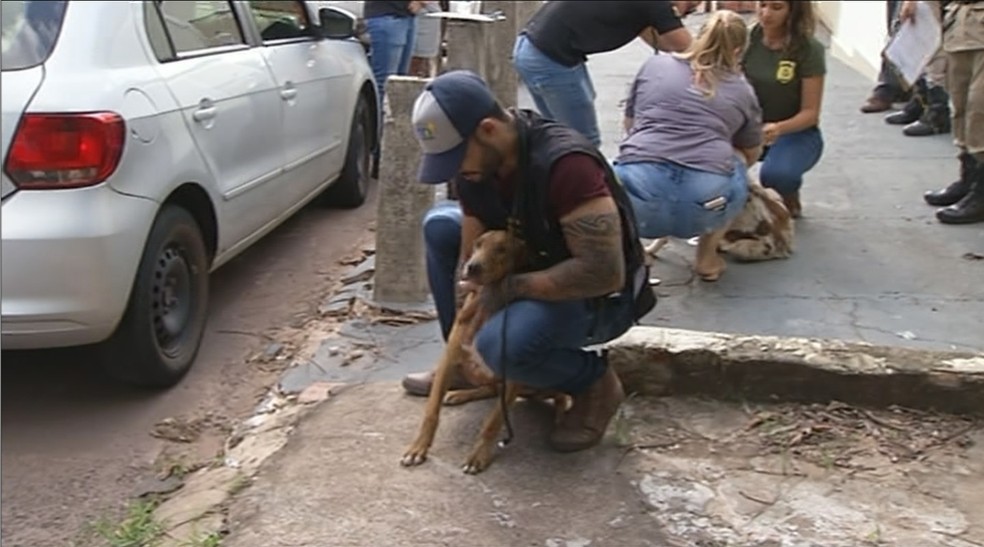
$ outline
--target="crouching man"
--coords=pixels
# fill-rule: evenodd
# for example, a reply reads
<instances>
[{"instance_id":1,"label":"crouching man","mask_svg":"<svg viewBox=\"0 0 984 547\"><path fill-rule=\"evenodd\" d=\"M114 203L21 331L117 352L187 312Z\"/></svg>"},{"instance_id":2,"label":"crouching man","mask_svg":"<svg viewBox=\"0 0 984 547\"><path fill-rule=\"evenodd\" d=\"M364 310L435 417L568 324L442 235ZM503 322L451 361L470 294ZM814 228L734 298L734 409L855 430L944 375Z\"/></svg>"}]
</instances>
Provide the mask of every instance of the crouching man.
<instances>
[{"instance_id":1,"label":"crouching man","mask_svg":"<svg viewBox=\"0 0 984 547\"><path fill-rule=\"evenodd\" d=\"M557 390L573 395L574 404L550 436L552 448L570 453L597 445L625 396L620 381L604 354L582 348L617 338L656 303L649 285L631 206L602 154L579 132L526 110L503 110L481 78L470 71L452 71L435 78L415 102L412 121L423 155L419 180L431 184L453 181L460 203L440 205L426 217L424 228L429 281L445 339L453 324L457 301L462 296L457 277L477 237L487 230L511 228L529 250L530 271L513 275L496 287L469 287L465 290L496 291L485 296L503 307L479 331L475 340L477 352L496 375L535 388ZM431 390L432 372L406 376L403 386L409 393L424 396ZM451 388L467 387L465 379L458 378Z\"/></svg>"}]
</instances>

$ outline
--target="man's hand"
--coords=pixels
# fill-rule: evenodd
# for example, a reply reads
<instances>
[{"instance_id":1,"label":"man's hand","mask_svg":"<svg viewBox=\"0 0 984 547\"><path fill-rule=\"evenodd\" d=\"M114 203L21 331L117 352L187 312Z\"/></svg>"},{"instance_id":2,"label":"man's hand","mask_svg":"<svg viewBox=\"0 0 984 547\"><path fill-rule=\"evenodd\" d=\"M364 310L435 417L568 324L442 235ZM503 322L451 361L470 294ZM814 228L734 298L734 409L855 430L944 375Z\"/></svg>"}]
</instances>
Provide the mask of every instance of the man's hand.
<instances>
[{"instance_id":1,"label":"man's hand","mask_svg":"<svg viewBox=\"0 0 984 547\"><path fill-rule=\"evenodd\" d=\"M513 278L510 276L498 282L486 285L479 285L471 281L463 280L459 282L457 286L458 298L458 308L459 310L466 296L470 293L476 293L479 299L482 309L487 313L493 313L504 308L516 298L515 294L513 290Z\"/></svg>"},{"instance_id":2,"label":"man's hand","mask_svg":"<svg viewBox=\"0 0 984 547\"><path fill-rule=\"evenodd\" d=\"M493 313L504 308L516 298L512 289L512 277L510 276L498 282L481 286L478 290L478 297L480 300L482 309L489 313Z\"/></svg>"},{"instance_id":3,"label":"man's hand","mask_svg":"<svg viewBox=\"0 0 984 547\"><path fill-rule=\"evenodd\" d=\"M911 0L907 0L903 2L898 15L900 22L909 22L913 21L915 16L916 10L916 1Z\"/></svg>"},{"instance_id":4,"label":"man's hand","mask_svg":"<svg viewBox=\"0 0 984 547\"><path fill-rule=\"evenodd\" d=\"M461 280L461 274L464 263L460 263L456 271L455 278L455 307L457 311L460 311L468 295L469 294L476 291L479 287L472 282Z\"/></svg>"}]
</instances>

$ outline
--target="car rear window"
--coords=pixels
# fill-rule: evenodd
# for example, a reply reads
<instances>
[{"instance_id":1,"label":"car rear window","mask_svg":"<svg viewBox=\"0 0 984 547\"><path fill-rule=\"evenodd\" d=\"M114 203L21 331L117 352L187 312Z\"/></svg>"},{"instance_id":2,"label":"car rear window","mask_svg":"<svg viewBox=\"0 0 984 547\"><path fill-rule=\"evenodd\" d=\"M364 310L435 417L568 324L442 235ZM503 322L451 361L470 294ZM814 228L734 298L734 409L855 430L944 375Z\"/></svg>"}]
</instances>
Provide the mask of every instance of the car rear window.
<instances>
[{"instance_id":1,"label":"car rear window","mask_svg":"<svg viewBox=\"0 0 984 547\"><path fill-rule=\"evenodd\" d=\"M4 71L26 69L43 63L50 55L61 29L68 0L4 0L0 3L2 27L2 57L0 57L0 70Z\"/></svg>"}]
</instances>

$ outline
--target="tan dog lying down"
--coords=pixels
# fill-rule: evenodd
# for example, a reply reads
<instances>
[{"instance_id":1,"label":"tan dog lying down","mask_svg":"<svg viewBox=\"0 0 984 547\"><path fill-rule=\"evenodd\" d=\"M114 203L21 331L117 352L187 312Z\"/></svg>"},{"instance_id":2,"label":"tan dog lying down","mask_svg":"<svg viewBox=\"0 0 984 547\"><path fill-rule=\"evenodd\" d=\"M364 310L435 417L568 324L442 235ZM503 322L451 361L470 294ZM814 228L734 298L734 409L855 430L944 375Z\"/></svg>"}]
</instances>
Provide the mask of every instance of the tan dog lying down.
<instances>
[{"instance_id":1,"label":"tan dog lying down","mask_svg":"<svg viewBox=\"0 0 984 547\"><path fill-rule=\"evenodd\" d=\"M729 226L719 246L719 250L740 261L761 261L788 257L794 252L794 222L781 197L775 190L763 187L759 181L750 177L749 182L749 196L744 208Z\"/></svg>"},{"instance_id":2,"label":"tan dog lying down","mask_svg":"<svg viewBox=\"0 0 984 547\"><path fill-rule=\"evenodd\" d=\"M743 209L729 226L719 246L719 250L742 262L761 261L788 257L793 253L794 223L791 215L777 192L771 189L763 187L757 180L750 178L749 185L749 197ZM644 248L648 255L654 257L669 241L668 236L650 241Z\"/></svg>"},{"instance_id":3,"label":"tan dog lying down","mask_svg":"<svg viewBox=\"0 0 984 547\"><path fill-rule=\"evenodd\" d=\"M425 461L437 429L442 404L456 404L491 397L499 393L501 384L484 365L474 363L477 355L472 346L475 335L488 318L498 310L484 309L484 303L477 293L470 293L457 314L444 351L436 367L422 422L417 437L404 454L400 464L407 466L419 465ZM526 250L524 245L505 231L487 231L475 241L472 255L464 267L461 278L483 286L501 282L511 273L521 271L526 261ZM497 404L484 422L480 435L463 466L463 471L470 474L481 472L491 463L496 445L496 439L504 423L503 406L511 405L518 396L541 399L552 399L555 405L558 421L571 402L567 394L527 389L507 379L503 404ZM467 378L478 387L472 389L448 392L452 375L464 365L469 367Z\"/></svg>"}]
</instances>

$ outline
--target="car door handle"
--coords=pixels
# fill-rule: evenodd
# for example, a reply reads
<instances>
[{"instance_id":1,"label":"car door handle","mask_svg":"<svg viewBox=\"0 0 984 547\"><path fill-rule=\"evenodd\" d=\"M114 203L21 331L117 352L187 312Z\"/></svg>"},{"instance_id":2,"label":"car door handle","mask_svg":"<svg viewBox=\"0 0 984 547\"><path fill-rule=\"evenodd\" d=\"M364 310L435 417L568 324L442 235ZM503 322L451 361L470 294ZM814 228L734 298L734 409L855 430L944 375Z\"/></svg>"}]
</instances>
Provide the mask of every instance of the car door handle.
<instances>
[{"instance_id":1,"label":"car door handle","mask_svg":"<svg viewBox=\"0 0 984 547\"><path fill-rule=\"evenodd\" d=\"M285 100L292 100L296 98L297 94L297 89L293 87L288 87L290 88L285 88L281 90L281 97Z\"/></svg>"},{"instance_id":2,"label":"car door handle","mask_svg":"<svg viewBox=\"0 0 984 547\"><path fill-rule=\"evenodd\" d=\"M192 116L195 121L200 122L206 121L215 118L216 114L216 108L213 106L209 107L204 107L200 108L193 112Z\"/></svg>"}]
</instances>

